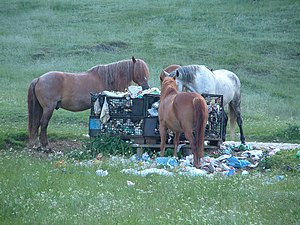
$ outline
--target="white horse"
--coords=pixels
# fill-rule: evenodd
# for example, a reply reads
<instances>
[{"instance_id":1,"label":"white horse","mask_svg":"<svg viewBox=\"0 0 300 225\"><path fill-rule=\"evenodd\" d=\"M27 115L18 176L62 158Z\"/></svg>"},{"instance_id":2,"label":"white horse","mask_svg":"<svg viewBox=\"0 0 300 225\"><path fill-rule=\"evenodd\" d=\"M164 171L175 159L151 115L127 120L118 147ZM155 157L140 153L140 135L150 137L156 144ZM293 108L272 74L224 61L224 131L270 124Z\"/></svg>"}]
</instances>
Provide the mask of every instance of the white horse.
<instances>
[{"instance_id":1,"label":"white horse","mask_svg":"<svg viewBox=\"0 0 300 225\"><path fill-rule=\"evenodd\" d=\"M192 92L196 92L202 94L212 94L223 95L223 104L224 106L228 105L229 111L231 130L231 138L235 137L234 136L235 125L237 121L240 131L240 139L242 144L245 144L245 139L242 126L243 122L241 114L240 106L241 102L241 94L240 90L241 86L240 81L236 74L230 71L224 69L212 71L205 66L201 65L190 65L186 66L179 67L175 70L169 73L165 71L171 71L167 68L162 72L167 76L177 76L176 83L177 81L178 90L182 91L186 90ZM225 142L226 133L226 129L228 118L224 111L223 129L222 138ZM171 65L172 66L174 69L174 65Z\"/></svg>"}]
</instances>

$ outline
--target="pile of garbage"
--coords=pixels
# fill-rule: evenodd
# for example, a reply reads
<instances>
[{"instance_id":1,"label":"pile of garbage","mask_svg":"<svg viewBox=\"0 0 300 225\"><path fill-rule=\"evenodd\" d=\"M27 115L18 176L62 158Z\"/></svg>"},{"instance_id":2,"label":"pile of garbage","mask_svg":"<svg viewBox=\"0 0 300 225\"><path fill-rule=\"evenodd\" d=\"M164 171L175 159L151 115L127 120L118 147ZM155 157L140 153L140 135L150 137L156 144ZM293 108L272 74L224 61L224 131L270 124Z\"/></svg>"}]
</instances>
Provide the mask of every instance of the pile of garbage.
<instances>
[{"instance_id":1,"label":"pile of garbage","mask_svg":"<svg viewBox=\"0 0 300 225\"><path fill-rule=\"evenodd\" d=\"M202 160L200 168L196 168L192 166L193 159L192 155L188 156L183 159L178 160L174 157L157 157L151 159L147 152L143 154L141 158L137 158L135 154L130 160L137 162L136 168L124 169L120 172L142 176L146 176L150 174L157 174L165 176L173 176L177 174L187 176L202 176L204 175L209 176L220 175L231 176L236 174L247 175L251 169L256 168L265 157L271 157L283 149L276 147L271 148L267 147L265 148L261 146L259 148L254 143L254 146L250 144L244 145L231 142L223 144L218 151L210 155L205 156ZM293 149L293 146L289 146L290 149Z\"/></svg>"},{"instance_id":2,"label":"pile of garbage","mask_svg":"<svg viewBox=\"0 0 300 225\"><path fill-rule=\"evenodd\" d=\"M225 142L218 150L207 155L202 159L200 168L195 168L193 165L193 155L186 156L185 158L179 159L172 157L156 157L155 155L151 157L147 152L143 153L141 157L136 154L129 158L122 156L111 156L109 164L112 165L118 165L122 164L123 169L120 171L125 174L130 174L145 177L151 174L156 174L164 176L173 176L177 175L182 176L213 176L217 175L228 176L232 176L236 174L247 175L252 168L257 168L261 161L267 157L271 157L281 151L291 149L300 149L300 144L286 144L283 146L274 146L258 143L248 143L246 146L235 142ZM102 155L101 153L93 160L75 162L75 165L82 167L88 167L95 166L101 167L102 159ZM108 170L96 169L96 175L103 177L109 175ZM58 169L65 168L65 160L60 160L54 164L55 168ZM300 150L296 153L296 158L300 158ZM296 168L299 173L300 171L300 163Z\"/></svg>"}]
</instances>

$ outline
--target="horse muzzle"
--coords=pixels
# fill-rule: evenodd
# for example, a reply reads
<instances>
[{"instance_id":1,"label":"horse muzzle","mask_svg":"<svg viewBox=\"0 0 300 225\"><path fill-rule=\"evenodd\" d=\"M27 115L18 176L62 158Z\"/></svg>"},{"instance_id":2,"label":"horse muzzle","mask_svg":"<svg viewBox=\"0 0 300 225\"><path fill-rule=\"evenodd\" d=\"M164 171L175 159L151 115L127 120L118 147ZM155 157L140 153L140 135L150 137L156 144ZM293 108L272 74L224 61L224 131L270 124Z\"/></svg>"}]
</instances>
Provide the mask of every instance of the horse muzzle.
<instances>
[{"instance_id":1,"label":"horse muzzle","mask_svg":"<svg viewBox=\"0 0 300 225\"><path fill-rule=\"evenodd\" d=\"M146 90L150 88L151 87L147 84L143 85L142 86L142 90Z\"/></svg>"}]
</instances>

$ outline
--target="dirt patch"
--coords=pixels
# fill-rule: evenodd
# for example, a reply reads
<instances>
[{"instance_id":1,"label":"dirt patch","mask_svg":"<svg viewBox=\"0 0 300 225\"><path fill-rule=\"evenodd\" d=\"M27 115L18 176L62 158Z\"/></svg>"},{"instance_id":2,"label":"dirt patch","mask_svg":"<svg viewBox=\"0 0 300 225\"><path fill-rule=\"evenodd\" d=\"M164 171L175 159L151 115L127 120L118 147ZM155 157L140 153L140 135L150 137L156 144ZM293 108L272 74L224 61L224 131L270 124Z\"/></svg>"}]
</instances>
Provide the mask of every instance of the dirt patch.
<instances>
[{"instance_id":1,"label":"dirt patch","mask_svg":"<svg viewBox=\"0 0 300 225\"><path fill-rule=\"evenodd\" d=\"M50 146L52 150L56 152L61 151L63 151L69 149L81 149L82 147L83 142L78 140L58 140L50 142Z\"/></svg>"},{"instance_id":2,"label":"dirt patch","mask_svg":"<svg viewBox=\"0 0 300 225\"><path fill-rule=\"evenodd\" d=\"M257 149L271 151L275 149L285 150L300 149L300 144L290 143L276 143L270 142L266 143L262 142L249 142L248 145L252 146L253 149ZM52 151L54 152L58 152L68 150L83 149L83 146L84 142L80 140L53 140L55 141L50 141L49 147L50 146ZM238 146L241 143L237 142L230 141L226 142L225 143ZM211 149L214 150L216 149Z\"/></svg>"}]
</instances>

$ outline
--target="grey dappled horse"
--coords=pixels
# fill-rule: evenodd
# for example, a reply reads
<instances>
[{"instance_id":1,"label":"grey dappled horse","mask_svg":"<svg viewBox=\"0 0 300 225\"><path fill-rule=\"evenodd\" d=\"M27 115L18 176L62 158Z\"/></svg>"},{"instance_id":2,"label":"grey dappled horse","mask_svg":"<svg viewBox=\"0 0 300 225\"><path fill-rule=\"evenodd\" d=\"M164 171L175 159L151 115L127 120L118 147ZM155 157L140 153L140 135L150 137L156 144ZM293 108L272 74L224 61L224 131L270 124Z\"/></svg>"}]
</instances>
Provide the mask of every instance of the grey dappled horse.
<instances>
[{"instance_id":1,"label":"grey dappled horse","mask_svg":"<svg viewBox=\"0 0 300 225\"><path fill-rule=\"evenodd\" d=\"M196 92L201 94L206 93L212 94L223 95L223 104L224 106L228 105L229 111L231 130L231 139L234 136L235 124L237 122L240 132L240 140L242 144L245 144L245 139L242 127L243 123L240 106L241 102L241 92L240 90L241 86L240 81L236 74L230 71L224 69L212 71L205 66L201 65L189 65L185 66L179 67L175 70L169 73L167 71L168 67L162 72L167 76L177 76L176 80L179 91L184 91L185 87L189 92ZM222 137L225 142L226 133L226 129L228 118L227 114L224 112L223 128L223 132ZM173 68L174 68L174 65L169 66Z\"/></svg>"}]
</instances>

